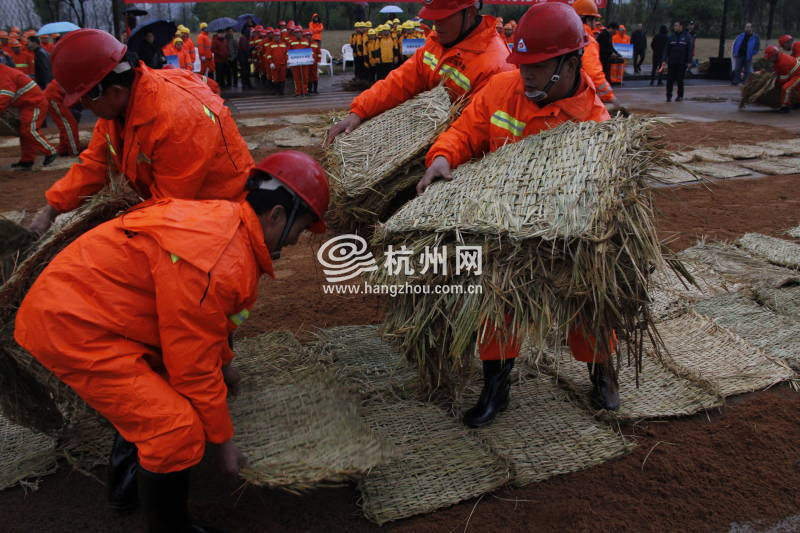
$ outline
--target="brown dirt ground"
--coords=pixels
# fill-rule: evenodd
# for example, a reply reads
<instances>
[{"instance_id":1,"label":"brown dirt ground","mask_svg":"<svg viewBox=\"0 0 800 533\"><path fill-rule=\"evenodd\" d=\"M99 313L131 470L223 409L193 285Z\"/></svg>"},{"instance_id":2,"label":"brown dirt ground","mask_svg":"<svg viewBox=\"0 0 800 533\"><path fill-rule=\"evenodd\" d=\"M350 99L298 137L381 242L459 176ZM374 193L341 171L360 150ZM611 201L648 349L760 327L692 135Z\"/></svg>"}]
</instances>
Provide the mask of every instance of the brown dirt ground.
<instances>
[{"instance_id":1,"label":"brown dirt ground","mask_svg":"<svg viewBox=\"0 0 800 533\"><path fill-rule=\"evenodd\" d=\"M678 531L706 532L727 531L732 523L751 522L765 527L800 511L800 460L796 444L800 439L800 427L797 423L800 395L783 385L730 399L724 408L705 414L668 421L652 421L621 427L624 434L639 443L631 454L590 469L521 488L510 488L427 515L412 518L378 528L361 517L357 505L358 493L353 486L313 490L302 496L249 487L218 473L212 453L193 475L192 510L197 516L235 532L391 531L417 533L463 530L474 532L625 531L649 532ZM799 224L797 188L800 175L735 181L654 190L658 228L663 238L671 238L673 249L683 249L699 238L732 239L751 230L778 236L782 230ZM276 263L277 280L263 280L261 302L239 334L244 336L275 329L301 331L341 324L375 323L381 320L382 307L380 298L335 297L321 294L322 274L314 258L319 240L305 239ZM117 518L104 509L104 490L97 482L63 466L58 474L43 479L37 492L12 489L0 492L0 509L7 509L0 531L7 533L38 531L59 532L116 532L138 530L138 516ZM41 206L42 192L54 176L25 173L14 177L0 172L0 210ZM725 142L733 142L730 126L725 126ZM749 138L762 133L747 125Z\"/></svg>"},{"instance_id":2,"label":"brown dirt ground","mask_svg":"<svg viewBox=\"0 0 800 533\"><path fill-rule=\"evenodd\" d=\"M751 144L756 140L785 139L796 138L797 134L778 127L761 125L757 126L748 123L732 121L719 121L717 122L679 122L658 127L655 134L661 138L667 149L672 150L689 150L703 146L726 146L730 144Z\"/></svg>"}]
</instances>

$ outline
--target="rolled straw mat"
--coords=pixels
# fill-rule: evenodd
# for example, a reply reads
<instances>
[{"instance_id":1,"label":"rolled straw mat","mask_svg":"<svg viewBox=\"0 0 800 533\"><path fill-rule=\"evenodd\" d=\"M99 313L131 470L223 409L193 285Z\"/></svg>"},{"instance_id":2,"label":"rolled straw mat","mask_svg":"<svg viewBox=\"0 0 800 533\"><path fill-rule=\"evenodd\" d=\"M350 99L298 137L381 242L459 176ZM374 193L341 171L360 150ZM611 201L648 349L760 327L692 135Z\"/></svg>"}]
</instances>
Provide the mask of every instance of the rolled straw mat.
<instances>
[{"instance_id":1,"label":"rolled straw mat","mask_svg":"<svg viewBox=\"0 0 800 533\"><path fill-rule=\"evenodd\" d=\"M800 245L789 241L756 233L747 233L737 240L737 244L747 251L755 255L763 258L772 263L795 270L800 269Z\"/></svg>"},{"instance_id":2,"label":"rolled straw mat","mask_svg":"<svg viewBox=\"0 0 800 533\"><path fill-rule=\"evenodd\" d=\"M54 473L57 468L55 446L55 440L48 436L15 424L0 414L0 491L30 479ZM36 486L28 484L25 486Z\"/></svg>"},{"instance_id":3,"label":"rolled straw mat","mask_svg":"<svg viewBox=\"0 0 800 533\"><path fill-rule=\"evenodd\" d=\"M763 350L767 355L783 360L795 369L800 368L800 321L776 313L741 294L727 294L699 301L693 305L693 309L699 314L707 316L748 343Z\"/></svg>"},{"instance_id":4,"label":"rolled straw mat","mask_svg":"<svg viewBox=\"0 0 800 533\"><path fill-rule=\"evenodd\" d=\"M250 483L293 490L302 490L318 485L349 480L384 462L390 453L389 447L372 433L360 417L357 399L346 391L286 332L275 332L248 339L236 344L234 364L243 375L240 395L230 402L230 406L236 432L234 440L248 460L248 465L240 475Z\"/></svg>"}]
</instances>

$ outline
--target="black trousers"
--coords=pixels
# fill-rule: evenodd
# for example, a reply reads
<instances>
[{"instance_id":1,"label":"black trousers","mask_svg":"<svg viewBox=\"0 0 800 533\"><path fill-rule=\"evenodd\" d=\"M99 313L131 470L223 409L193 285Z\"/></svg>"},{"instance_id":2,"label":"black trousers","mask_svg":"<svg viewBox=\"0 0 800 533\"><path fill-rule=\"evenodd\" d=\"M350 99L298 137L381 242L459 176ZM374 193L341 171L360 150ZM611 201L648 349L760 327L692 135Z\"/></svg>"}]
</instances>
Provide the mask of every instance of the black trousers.
<instances>
[{"instance_id":1,"label":"black trousers","mask_svg":"<svg viewBox=\"0 0 800 533\"><path fill-rule=\"evenodd\" d=\"M250 64L248 58L239 58L238 62L242 84L242 88L251 88L250 77Z\"/></svg>"},{"instance_id":2,"label":"black trousers","mask_svg":"<svg viewBox=\"0 0 800 533\"><path fill-rule=\"evenodd\" d=\"M238 82L238 64L235 59L228 62L228 66L230 74L230 86L236 86Z\"/></svg>"},{"instance_id":3,"label":"black trousers","mask_svg":"<svg viewBox=\"0 0 800 533\"><path fill-rule=\"evenodd\" d=\"M684 96L684 80L686 69L686 64L669 64L668 66L669 70L667 80L666 93L668 98L671 98L673 89L673 84L677 82L677 96L681 98Z\"/></svg>"},{"instance_id":4,"label":"black trousers","mask_svg":"<svg viewBox=\"0 0 800 533\"><path fill-rule=\"evenodd\" d=\"M641 71L641 67L645 60L645 51L639 50L634 51L634 72L637 73Z\"/></svg>"},{"instance_id":5,"label":"black trousers","mask_svg":"<svg viewBox=\"0 0 800 533\"><path fill-rule=\"evenodd\" d=\"M661 84L662 82L663 72L657 72L661 65L661 62L654 59L652 64L652 68L650 80L652 86L653 81L657 78L658 83Z\"/></svg>"},{"instance_id":6,"label":"black trousers","mask_svg":"<svg viewBox=\"0 0 800 533\"><path fill-rule=\"evenodd\" d=\"M230 73L229 65L227 61L221 62L215 62L215 71L216 80L221 88L229 88L231 84Z\"/></svg>"},{"instance_id":7,"label":"black trousers","mask_svg":"<svg viewBox=\"0 0 800 533\"><path fill-rule=\"evenodd\" d=\"M376 79L381 80L386 78L393 68L393 64L389 63L382 63L376 66Z\"/></svg>"}]
</instances>

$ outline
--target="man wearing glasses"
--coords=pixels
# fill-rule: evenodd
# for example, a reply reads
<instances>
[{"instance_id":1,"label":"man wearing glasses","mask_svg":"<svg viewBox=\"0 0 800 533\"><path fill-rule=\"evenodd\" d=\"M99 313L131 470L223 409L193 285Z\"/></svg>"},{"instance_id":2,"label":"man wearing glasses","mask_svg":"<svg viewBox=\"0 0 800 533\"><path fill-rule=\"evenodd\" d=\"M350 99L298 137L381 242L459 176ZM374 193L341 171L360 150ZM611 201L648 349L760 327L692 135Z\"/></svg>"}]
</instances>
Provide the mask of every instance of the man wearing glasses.
<instances>
[{"instance_id":1,"label":"man wearing glasses","mask_svg":"<svg viewBox=\"0 0 800 533\"><path fill-rule=\"evenodd\" d=\"M102 190L111 175L122 174L141 198L218 199L241 201L245 198L245 182L254 162L224 102L192 73L179 70L153 70L133 59L126 47L108 33L94 29L82 29L70 33L59 42L53 53L54 76L66 92L65 105L70 106L79 101L98 117L89 145L75 165L46 192L47 205L38 212L31 225L31 230L42 233L49 227L56 215L75 209L88 197Z\"/></svg>"}]
</instances>

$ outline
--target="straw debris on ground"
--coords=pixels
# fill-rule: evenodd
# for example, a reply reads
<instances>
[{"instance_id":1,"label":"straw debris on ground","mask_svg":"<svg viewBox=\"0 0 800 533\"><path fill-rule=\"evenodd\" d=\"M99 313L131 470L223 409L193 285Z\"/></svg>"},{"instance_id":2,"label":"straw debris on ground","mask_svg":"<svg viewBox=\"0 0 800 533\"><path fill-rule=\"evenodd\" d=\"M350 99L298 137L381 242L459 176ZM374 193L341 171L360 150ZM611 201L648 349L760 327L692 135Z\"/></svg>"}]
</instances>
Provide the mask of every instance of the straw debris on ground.
<instances>
[{"instance_id":1,"label":"straw debris on ground","mask_svg":"<svg viewBox=\"0 0 800 533\"><path fill-rule=\"evenodd\" d=\"M428 390L442 388L456 398L468 374L476 336L484 336L486 324L500 325L502 330L519 338L531 338L536 346L544 347L551 337L564 338L570 327L583 326L603 344L612 330L633 346L640 346L643 336L658 338L647 308L649 271L666 267L662 247L654 228L651 201L644 184L656 167L671 165L668 156L651 145L647 135L652 122L633 119L616 119L601 123L568 123L502 148L456 170L453 181L435 183L425 194L408 203L376 231L375 243L380 246L406 247L414 257L446 246L450 252L448 273L439 273L433 267L407 276L380 269L372 280L378 283L424 285L458 285L464 289L446 294L402 294L389 300L385 327L388 334L397 339L409 360L419 368L422 385ZM456 246L474 246L482 252L482 273L454 273L453 256ZM634 347L635 359L641 353Z\"/></svg>"},{"instance_id":2,"label":"straw debris on ground","mask_svg":"<svg viewBox=\"0 0 800 533\"><path fill-rule=\"evenodd\" d=\"M27 487L36 488L36 483L30 480L54 473L57 468L55 445L55 440L48 436L18 425L0 415L0 491L20 483Z\"/></svg>"},{"instance_id":3,"label":"straw debris on ground","mask_svg":"<svg viewBox=\"0 0 800 533\"><path fill-rule=\"evenodd\" d=\"M796 270L800 269L800 245L789 241L769 236L756 233L747 233L737 240L737 244L747 251L757 256L761 257L774 264Z\"/></svg>"},{"instance_id":4,"label":"straw debris on ground","mask_svg":"<svg viewBox=\"0 0 800 533\"><path fill-rule=\"evenodd\" d=\"M351 133L339 135L327 149L324 158L324 164L331 178L332 202L334 209L334 225L343 231L353 231L370 227L376 223L399 190L409 185L408 165L420 157L449 122L453 110L447 91L442 85L432 90L423 93L365 122Z\"/></svg>"}]
</instances>

